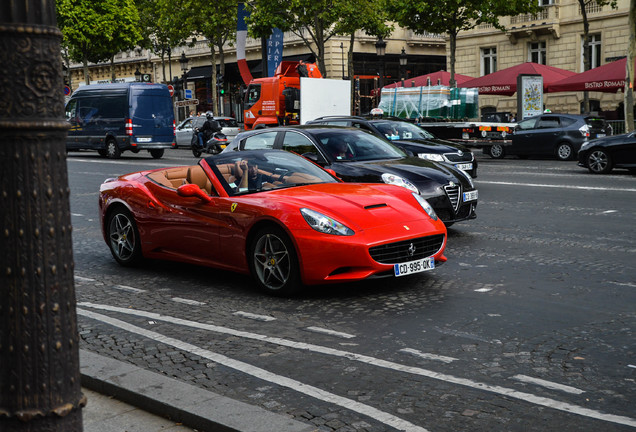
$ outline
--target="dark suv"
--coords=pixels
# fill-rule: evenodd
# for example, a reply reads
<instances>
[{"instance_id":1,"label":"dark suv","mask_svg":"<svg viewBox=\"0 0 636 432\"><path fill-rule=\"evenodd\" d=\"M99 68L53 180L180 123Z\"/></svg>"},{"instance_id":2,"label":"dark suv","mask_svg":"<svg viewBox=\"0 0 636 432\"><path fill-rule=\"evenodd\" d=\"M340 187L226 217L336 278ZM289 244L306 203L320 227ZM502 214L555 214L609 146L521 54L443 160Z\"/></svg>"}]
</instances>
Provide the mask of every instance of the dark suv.
<instances>
[{"instance_id":1,"label":"dark suv","mask_svg":"<svg viewBox=\"0 0 636 432\"><path fill-rule=\"evenodd\" d=\"M368 118L352 116L325 116L307 122L307 124L316 124L346 126L354 127L372 132L375 135L384 139L422 159L448 163L470 174L472 178L477 178L477 163L471 150L461 145L437 138L432 134L416 125L399 119L374 118Z\"/></svg>"},{"instance_id":2,"label":"dark suv","mask_svg":"<svg viewBox=\"0 0 636 432\"><path fill-rule=\"evenodd\" d=\"M603 118L590 115L560 114L547 113L524 119L518 123L511 138L511 145L496 144L489 147L488 152L492 158L502 158L506 155L516 155L520 157L539 156L548 156L555 157L560 160L573 160L584 142L611 134L611 130Z\"/></svg>"}]
</instances>

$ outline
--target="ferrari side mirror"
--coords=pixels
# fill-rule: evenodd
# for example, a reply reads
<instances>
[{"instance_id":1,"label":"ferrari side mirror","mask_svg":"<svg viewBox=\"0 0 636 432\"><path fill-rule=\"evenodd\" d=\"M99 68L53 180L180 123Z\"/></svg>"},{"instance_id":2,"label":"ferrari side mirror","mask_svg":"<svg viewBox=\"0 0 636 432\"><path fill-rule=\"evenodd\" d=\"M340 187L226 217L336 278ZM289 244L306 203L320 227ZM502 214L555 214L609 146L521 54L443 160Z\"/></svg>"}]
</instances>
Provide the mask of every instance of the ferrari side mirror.
<instances>
[{"instance_id":1,"label":"ferrari side mirror","mask_svg":"<svg viewBox=\"0 0 636 432\"><path fill-rule=\"evenodd\" d=\"M201 189L198 185L194 184L184 184L177 189L177 195L184 197L199 197L203 201L208 202L212 202L212 198Z\"/></svg>"}]
</instances>

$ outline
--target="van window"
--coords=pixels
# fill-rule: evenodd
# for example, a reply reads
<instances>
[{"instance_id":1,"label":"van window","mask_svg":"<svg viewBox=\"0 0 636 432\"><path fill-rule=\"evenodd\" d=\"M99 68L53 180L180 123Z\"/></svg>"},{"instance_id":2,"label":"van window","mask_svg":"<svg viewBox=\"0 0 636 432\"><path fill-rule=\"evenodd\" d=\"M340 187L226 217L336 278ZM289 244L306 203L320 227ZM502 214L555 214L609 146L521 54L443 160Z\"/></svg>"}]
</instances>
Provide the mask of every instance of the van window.
<instances>
[{"instance_id":1,"label":"van window","mask_svg":"<svg viewBox=\"0 0 636 432\"><path fill-rule=\"evenodd\" d=\"M152 121L156 127L172 127L173 115L173 110L170 98L159 94L149 92L145 92L132 99L131 116L138 121Z\"/></svg>"}]
</instances>

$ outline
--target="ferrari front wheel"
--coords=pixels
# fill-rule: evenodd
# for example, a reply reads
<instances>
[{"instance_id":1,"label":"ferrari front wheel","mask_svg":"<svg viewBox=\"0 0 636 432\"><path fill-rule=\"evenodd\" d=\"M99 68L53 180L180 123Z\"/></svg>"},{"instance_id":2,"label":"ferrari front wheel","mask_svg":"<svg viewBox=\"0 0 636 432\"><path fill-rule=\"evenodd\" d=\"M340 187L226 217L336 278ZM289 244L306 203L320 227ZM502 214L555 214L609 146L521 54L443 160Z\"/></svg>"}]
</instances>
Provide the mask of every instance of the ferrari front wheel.
<instances>
[{"instance_id":1,"label":"ferrari front wheel","mask_svg":"<svg viewBox=\"0 0 636 432\"><path fill-rule=\"evenodd\" d=\"M125 266L132 266L138 263L142 258L140 239L137 227L132 215L126 208L116 208L110 215L106 227L108 243L110 249L113 256L118 263Z\"/></svg>"},{"instance_id":2,"label":"ferrari front wheel","mask_svg":"<svg viewBox=\"0 0 636 432\"><path fill-rule=\"evenodd\" d=\"M282 229L272 226L260 229L251 243L248 257L252 274L263 290L274 295L288 295L297 291L301 286L298 261L294 247L290 239Z\"/></svg>"}]
</instances>

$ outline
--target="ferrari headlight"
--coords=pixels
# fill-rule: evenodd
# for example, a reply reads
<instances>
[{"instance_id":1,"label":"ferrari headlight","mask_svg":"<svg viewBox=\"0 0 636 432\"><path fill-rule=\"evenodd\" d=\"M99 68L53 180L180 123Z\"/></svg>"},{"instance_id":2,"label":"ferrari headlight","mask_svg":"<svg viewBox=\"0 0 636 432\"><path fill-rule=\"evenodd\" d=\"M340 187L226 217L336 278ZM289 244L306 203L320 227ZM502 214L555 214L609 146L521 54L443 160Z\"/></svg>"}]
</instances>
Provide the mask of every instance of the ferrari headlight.
<instances>
[{"instance_id":1,"label":"ferrari headlight","mask_svg":"<svg viewBox=\"0 0 636 432\"><path fill-rule=\"evenodd\" d=\"M441 154L431 153L418 153L418 157L422 159L440 162L444 162L444 158Z\"/></svg>"},{"instance_id":2,"label":"ferrari headlight","mask_svg":"<svg viewBox=\"0 0 636 432\"><path fill-rule=\"evenodd\" d=\"M438 217L435 212L431 205L429 204L427 200L420 196L419 194L413 193L413 195L418 202L422 207L427 214L434 220L438 220Z\"/></svg>"},{"instance_id":3,"label":"ferrari headlight","mask_svg":"<svg viewBox=\"0 0 636 432\"><path fill-rule=\"evenodd\" d=\"M384 173L381 177L384 183L404 187L412 191L412 192L419 193L419 192L416 186L406 179L402 177L389 173Z\"/></svg>"},{"instance_id":4,"label":"ferrari headlight","mask_svg":"<svg viewBox=\"0 0 636 432\"><path fill-rule=\"evenodd\" d=\"M305 208L301 208L300 211L307 223L315 230L327 234L350 236L354 234L354 231L334 219L324 215L316 211Z\"/></svg>"}]
</instances>

